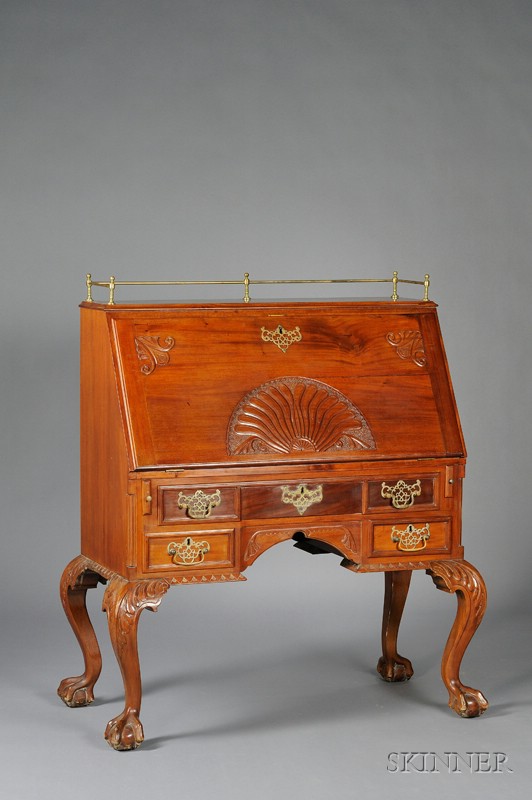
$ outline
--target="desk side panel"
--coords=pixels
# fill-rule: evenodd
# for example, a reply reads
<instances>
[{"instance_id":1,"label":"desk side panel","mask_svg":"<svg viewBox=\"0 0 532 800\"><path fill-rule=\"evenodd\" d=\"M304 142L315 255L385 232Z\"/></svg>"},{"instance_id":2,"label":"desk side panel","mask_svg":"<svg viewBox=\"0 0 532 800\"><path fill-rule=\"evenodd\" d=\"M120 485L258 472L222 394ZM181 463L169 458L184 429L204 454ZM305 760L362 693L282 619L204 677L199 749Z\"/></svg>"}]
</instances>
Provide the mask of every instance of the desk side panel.
<instances>
[{"instance_id":1,"label":"desk side panel","mask_svg":"<svg viewBox=\"0 0 532 800\"><path fill-rule=\"evenodd\" d=\"M126 574L126 566L129 562L132 499L128 494L128 476L129 468L123 422L121 413L107 317L105 313L81 308L81 391L80 402L81 436L80 444L81 458L81 548L84 555L121 574Z\"/></svg>"}]
</instances>

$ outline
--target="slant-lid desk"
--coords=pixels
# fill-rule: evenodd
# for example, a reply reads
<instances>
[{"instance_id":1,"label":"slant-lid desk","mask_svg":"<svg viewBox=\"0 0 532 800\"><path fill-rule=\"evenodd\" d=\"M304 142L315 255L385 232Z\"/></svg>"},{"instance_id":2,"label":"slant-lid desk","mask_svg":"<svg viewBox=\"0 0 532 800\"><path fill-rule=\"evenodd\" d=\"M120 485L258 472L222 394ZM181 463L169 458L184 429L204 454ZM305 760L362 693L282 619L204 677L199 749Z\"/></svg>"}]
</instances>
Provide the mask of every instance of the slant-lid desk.
<instances>
[{"instance_id":1,"label":"slant-lid desk","mask_svg":"<svg viewBox=\"0 0 532 800\"><path fill-rule=\"evenodd\" d=\"M384 681L404 681L414 674L410 661L397 653L397 634L413 570L426 570L438 588L457 594L457 614L442 659L442 674L453 710L463 717L479 716L488 706L481 692L463 685L458 672L464 651L481 620L486 602L485 585L477 570L464 559L461 538L462 483L466 454L434 303L428 299L428 275L422 300L399 299L395 273L392 300L249 301L249 277L245 286L245 302L118 304L114 302L115 280L99 284L87 278L88 296L81 306L81 554L66 567L60 584L64 609L81 646L85 663L84 674L62 680L58 693L69 707L90 704L101 666L100 650L84 603L87 589L106 583L103 604L125 687L125 709L107 725L105 736L115 749L133 749L142 742L140 669L137 648L137 624L142 609L156 610L170 586L246 580L243 576L261 554L278 543L293 539L297 548L312 553L333 553L352 573L382 571L385 577L382 648L377 670ZM109 302L97 302L91 297L94 285L110 288Z\"/></svg>"}]
</instances>

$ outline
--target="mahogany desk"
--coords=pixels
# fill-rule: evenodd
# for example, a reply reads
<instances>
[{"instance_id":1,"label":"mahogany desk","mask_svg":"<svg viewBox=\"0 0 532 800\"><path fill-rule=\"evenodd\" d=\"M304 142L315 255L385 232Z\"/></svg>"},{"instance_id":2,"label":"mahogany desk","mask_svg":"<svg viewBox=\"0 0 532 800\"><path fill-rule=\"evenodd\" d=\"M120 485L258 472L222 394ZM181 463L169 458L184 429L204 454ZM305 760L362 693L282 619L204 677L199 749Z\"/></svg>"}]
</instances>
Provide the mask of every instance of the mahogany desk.
<instances>
[{"instance_id":1,"label":"mahogany desk","mask_svg":"<svg viewBox=\"0 0 532 800\"><path fill-rule=\"evenodd\" d=\"M133 749L142 742L140 669L137 648L137 623L142 609L156 610L169 586L245 580L243 573L268 548L290 539L309 553L336 553L342 566L354 572L382 571L385 578L381 657L376 668L385 681L404 681L413 675L412 663L396 651L398 630L413 570L426 570L438 588L457 595L457 614L443 655L442 674L452 709L465 718L480 715L489 705L480 691L463 685L458 672L463 654L483 616L486 600L485 585L477 570L463 558L461 539L461 505L465 450L434 303L428 299L428 280L407 282L424 285L423 300L398 299L398 276L394 272L391 300L249 302L249 275L244 276L245 302L114 304L115 281L95 282L87 275L88 299L81 304L81 554L66 567L61 582L61 601L84 654L85 673L62 681L57 692L69 707L89 704L102 665L99 648L85 605L86 590L106 582L103 604L125 687L125 709L107 725L105 737L115 749ZM109 288L109 303L93 301L93 285Z\"/></svg>"}]
</instances>

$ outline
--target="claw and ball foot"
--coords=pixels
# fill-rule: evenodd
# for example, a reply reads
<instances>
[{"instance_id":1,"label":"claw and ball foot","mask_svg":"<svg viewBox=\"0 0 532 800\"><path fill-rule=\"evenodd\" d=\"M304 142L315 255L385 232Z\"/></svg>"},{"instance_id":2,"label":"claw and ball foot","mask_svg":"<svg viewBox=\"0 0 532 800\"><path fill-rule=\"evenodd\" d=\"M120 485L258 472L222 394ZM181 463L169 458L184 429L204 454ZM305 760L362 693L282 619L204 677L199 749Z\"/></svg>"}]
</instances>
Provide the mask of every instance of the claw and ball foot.
<instances>
[{"instance_id":1,"label":"claw and ball foot","mask_svg":"<svg viewBox=\"0 0 532 800\"><path fill-rule=\"evenodd\" d=\"M58 688L58 695L68 707L78 707L85 706L93 702L94 698L93 688L100 674L101 668L101 656L97 640L86 607L86 593L89 588L94 588L104 579L91 569L91 563L81 555L68 564L63 573L60 585L60 596L65 613L75 634L82 651L85 669L82 675L63 679Z\"/></svg>"},{"instance_id":2,"label":"claw and ball foot","mask_svg":"<svg viewBox=\"0 0 532 800\"><path fill-rule=\"evenodd\" d=\"M466 686L460 681L459 672L461 662L466 649L481 621L485 611L487 595L484 581L476 569L466 561L443 561L432 563L427 571L438 589L451 593L457 593L457 614L443 654L441 672L443 681L449 692L449 707L459 715L468 718L480 716L488 707L488 702L480 691Z\"/></svg>"},{"instance_id":3,"label":"claw and ball foot","mask_svg":"<svg viewBox=\"0 0 532 800\"><path fill-rule=\"evenodd\" d=\"M139 718L138 713L130 709L125 709L121 714L111 720L107 725L104 735L110 746L117 750L123 751L132 750L138 748L144 739L144 734L142 725Z\"/></svg>"},{"instance_id":4,"label":"claw and ball foot","mask_svg":"<svg viewBox=\"0 0 532 800\"><path fill-rule=\"evenodd\" d=\"M67 706L72 708L90 705L94 701L93 682L87 682L86 675L68 678L63 679L58 687L57 694Z\"/></svg>"},{"instance_id":5,"label":"claw and ball foot","mask_svg":"<svg viewBox=\"0 0 532 800\"><path fill-rule=\"evenodd\" d=\"M115 750L131 750L137 748L144 739L143 729L139 718L142 691L137 642L138 623L141 612L146 608L155 612L170 585L168 580L158 579L130 582L116 575L108 585L104 594L103 607L107 614L110 636L113 647L122 675L125 693L125 707L122 713L108 723L104 737Z\"/></svg>"},{"instance_id":6,"label":"claw and ball foot","mask_svg":"<svg viewBox=\"0 0 532 800\"><path fill-rule=\"evenodd\" d=\"M380 658L377 665L377 671L383 680L387 682L403 682L409 680L412 676L414 672L412 665L409 659L399 656L394 660L389 660L383 657Z\"/></svg>"},{"instance_id":7,"label":"claw and ball foot","mask_svg":"<svg viewBox=\"0 0 532 800\"><path fill-rule=\"evenodd\" d=\"M414 671L410 660L398 654L397 649L397 640L400 623L410 584L411 576L411 570L391 571L385 573L385 589L382 630L382 642L383 656L378 660L377 670L384 681L391 682L400 682L408 680L412 677Z\"/></svg>"}]
</instances>

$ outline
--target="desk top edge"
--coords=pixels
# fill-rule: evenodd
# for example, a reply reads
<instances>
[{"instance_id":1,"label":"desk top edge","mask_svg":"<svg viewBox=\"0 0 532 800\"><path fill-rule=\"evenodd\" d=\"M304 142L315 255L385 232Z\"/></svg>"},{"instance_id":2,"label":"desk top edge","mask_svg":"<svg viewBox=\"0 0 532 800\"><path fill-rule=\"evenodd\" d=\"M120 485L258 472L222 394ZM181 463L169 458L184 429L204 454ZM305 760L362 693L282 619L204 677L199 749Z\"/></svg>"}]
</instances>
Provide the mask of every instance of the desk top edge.
<instances>
[{"instance_id":1,"label":"desk top edge","mask_svg":"<svg viewBox=\"0 0 532 800\"><path fill-rule=\"evenodd\" d=\"M85 300L80 303L80 308L101 311L114 314L124 311L128 312L201 310L214 309L236 310L240 311L279 308L321 308L350 309L364 311L385 311L390 312L396 310L402 312L409 310L417 313L432 312L437 308L437 303L431 300L427 301L403 298L397 299L370 297L372 298L316 298L266 299L254 300L244 305L241 300L233 299L178 301L123 302L112 304Z\"/></svg>"}]
</instances>

